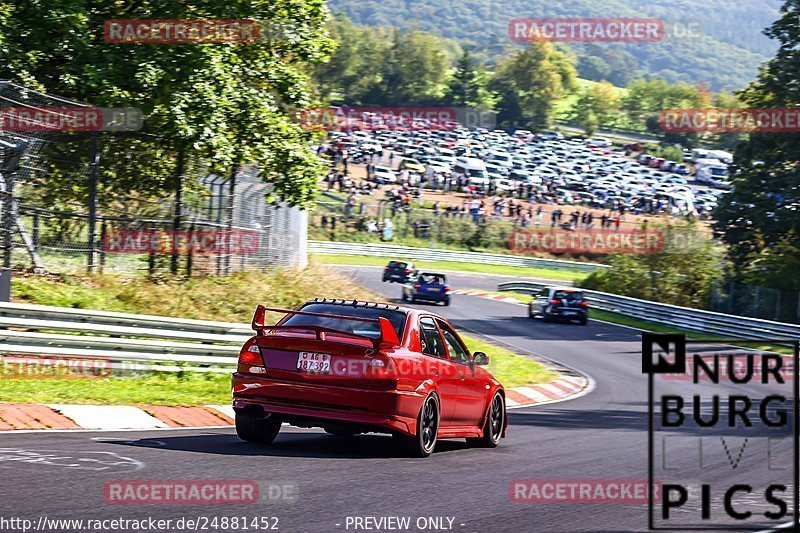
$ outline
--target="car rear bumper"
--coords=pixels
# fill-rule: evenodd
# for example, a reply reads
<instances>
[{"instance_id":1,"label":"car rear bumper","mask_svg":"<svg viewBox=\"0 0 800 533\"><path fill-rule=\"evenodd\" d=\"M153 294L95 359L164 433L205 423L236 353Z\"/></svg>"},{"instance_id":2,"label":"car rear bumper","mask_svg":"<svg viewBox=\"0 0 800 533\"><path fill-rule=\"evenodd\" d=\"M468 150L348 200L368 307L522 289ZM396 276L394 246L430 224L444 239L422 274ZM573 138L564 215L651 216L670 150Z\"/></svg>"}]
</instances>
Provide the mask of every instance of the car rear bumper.
<instances>
[{"instance_id":1,"label":"car rear bumper","mask_svg":"<svg viewBox=\"0 0 800 533\"><path fill-rule=\"evenodd\" d=\"M416 420L425 397L413 391L375 390L319 384L301 383L274 379L237 372L232 375L234 411L259 409L266 413L276 413L302 421L304 426L321 427L327 422L365 426L373 429L412 435L416 434Z\"/></svg>"},{"instance_id":2,"label":"car rear bumper","mask_svg":"<svg viewBox=\"0 0 800 533\"><path fill-rule=\"evenodd\" d=\"M583 319L588 317L588 311L581 309L563 309L558 308L547 311L547 315L554 318L559 318L567 320L576 320Z\"/></svg>"},{"instance_id":3,"label":"car rear bumper","mask_svg":"<svg viewBox=\"0 0 800 533\"><path fill-rule=\"evenodd\" d=\"M416 293L412 296L418 300L429 301L434 301L438 302L445 301L449 299L449 293Z\"/></svg>"}]
</instances>

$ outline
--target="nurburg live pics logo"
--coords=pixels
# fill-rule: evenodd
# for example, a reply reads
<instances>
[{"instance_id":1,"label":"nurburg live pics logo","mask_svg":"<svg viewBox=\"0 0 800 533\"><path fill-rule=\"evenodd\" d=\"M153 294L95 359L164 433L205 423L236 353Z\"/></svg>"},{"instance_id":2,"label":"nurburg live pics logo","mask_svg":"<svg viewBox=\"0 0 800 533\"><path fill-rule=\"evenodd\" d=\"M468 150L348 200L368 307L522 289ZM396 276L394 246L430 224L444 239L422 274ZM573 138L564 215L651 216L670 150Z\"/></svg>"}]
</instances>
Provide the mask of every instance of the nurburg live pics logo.
<instances>
[{"instance_id":1,"label":"nurburg live pics logo","mask_svg":"<svg viewBox=\"0 0 800 533\"><path fill-rule=\"evenodd\" d=\"M650 498L648 504L648 525L651 530L686 531L696 530L755 531L778 527L800 529L798 518L798 486L800 449L798 445L798 381L796 372L786 372L785 366L797 367L800 341L783 339L754 340L740 339L721 341L735 344L737 349L716 353L710 346L720 346L720 341L688 340L682 335L642 332L642 369L648 378L648 487L651 492L656 479L661 488L661 499L657 502ZM756 353L763 344L790 344L794 346L794 357L771 352ZM666 375L684 374L691 371L691 380L670 381Z\"/></svg>"}]
</instances>

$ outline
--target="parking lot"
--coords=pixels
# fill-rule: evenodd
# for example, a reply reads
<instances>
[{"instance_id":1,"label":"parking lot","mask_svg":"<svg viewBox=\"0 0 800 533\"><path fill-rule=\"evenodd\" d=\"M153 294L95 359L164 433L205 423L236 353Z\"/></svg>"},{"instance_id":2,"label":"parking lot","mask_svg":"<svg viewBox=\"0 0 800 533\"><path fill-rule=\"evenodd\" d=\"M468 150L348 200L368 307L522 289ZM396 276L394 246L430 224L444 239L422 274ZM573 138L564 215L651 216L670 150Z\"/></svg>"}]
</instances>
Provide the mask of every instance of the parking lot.
<instances>
[{"instance_id":1,"label":"parking lot","mask_svg":"<svg viewBox=\"0 0 800 533\"><path fill-rule=\"evenodd\" d=\"M553 211L563 210L562 206L579 206L596 219L595 227L600 227L600 219L604 214L611 220L617 217L628 223L641 221L641 216L693 217L702 220L708 220L727 184L717 179L715 188L695 179L693 167L637 153L634 146L614 147L605 139L566 138L555 132L539 134L523 131L510 133L480 129L448 128L444 129L418 127L403 131L334 131L320 149L332 157L340 171L344 169L344 155L347 154L347 177L340 188L362 194L368 192L379 199L411 199L425 193L428 201L439 203L441 209L461 205L471 210L470 201L481 198L486 214L525 219L525 212L530 214L529 224L550 224ZM337 186L340 175L333 174L328 188ZM375 192L375 185L386 186Z\"/></svg>"}]
</instances>

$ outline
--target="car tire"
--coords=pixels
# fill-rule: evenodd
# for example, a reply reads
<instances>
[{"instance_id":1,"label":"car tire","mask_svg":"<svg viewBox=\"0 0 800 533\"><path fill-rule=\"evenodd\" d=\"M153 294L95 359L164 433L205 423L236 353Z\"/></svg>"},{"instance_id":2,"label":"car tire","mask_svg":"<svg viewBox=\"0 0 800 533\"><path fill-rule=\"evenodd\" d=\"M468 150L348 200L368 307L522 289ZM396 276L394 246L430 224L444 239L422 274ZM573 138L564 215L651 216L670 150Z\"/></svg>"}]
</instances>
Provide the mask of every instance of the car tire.
<instances>
[{"instance_id":1,"label":"car tire","mask_svg":"<svg viewBox=\"0 0 800 533\"><path fill-rule=\"evenodd\" d=\"M235 414L235 425L237 436L242 440L248 442L262 444L269 444L273 442L280 431L282 420L275 415L269 415L265 418L258 418L245 412L237 411Z\"/></svg>"},{"instance_id":2,"label":"car tire","mask_svg":"<svg viewBox=\"0 0 800 533\"><path fill-rule=\"evenodd\" d=\"M533 308L529 306L528 309L528 314L530 318L535 319L536 317L536 315Z\"/></svg>"},{"instance_id":3,"label":"car tire","mask_svg":"<svg viewBox=\"0 0 800 533\"><path fill-rule=\"evenodd\" d=\"M584 326L588 324L588 318L586 317L584 317L579 320L580 325L584 325Z\"/></svg>"},{"instance_id":4,"label":"car tire","mask_svg":"<svg viewBox=\"0 0 800 533\"><path fill-rule=\"evenodd\" d=\"M415 436L400 435L399 437L407 453L413 457L424 458L430 456L435 448L437 442L440 417L440 411L438 397L434 394L429 394L423 403L417 418L417 432Z\"/></svg>"},{"instance_id":5,"label":"car tire","mask_svg":"<svg viewBox=\"0 0 800 533\"><path fill-rule=\"evenodd\" d=\"M403 291L401 298L402 301L406 302L408 301L408 297L405 291Z\"/></svg>"},{"instance_id":6,"label":"car tire","mask_svg":"<svg viewBox=\"0 0 800 533\"><path fill-rule=\"evenodd\" d=\"M542 317L543 322L548 322L546 323L552 322L552 318L545 312L543 312Z\"/></svg>"},{"instance_id":7,"label":"car tire","mask_svg":"<svg viewBox=\"0 0 800 533\"><path fill-rule=\"evenodd\" d=\"M501 393L497 392L494 396L488 410L485 424L484 424L482 436L477 438L468 438L467 441L472 447L493 448L499 445L502 435L505 418L505 402Z\"/></svg>"},{"instance_id":8,"label":"car tire","mask_svg":"<svg viewBox=\"0 0 800 533\"><path fill-rule=\"evenodd\" d=\"M409 301L411 302L409 303L416 304L417 302L417 298L415 296L411 296Z\"/></svg>"},{"instance_id":9,"label":"car tire","mask_svg":"<svg viewBox=\"0 0 800 533\"><path fill-rule=\"evenodd\" d=\"M447 298L443 300L444 307L445 306L449 306L450 304L450 300L451 299Z\"/></svg>"}]
</instances>

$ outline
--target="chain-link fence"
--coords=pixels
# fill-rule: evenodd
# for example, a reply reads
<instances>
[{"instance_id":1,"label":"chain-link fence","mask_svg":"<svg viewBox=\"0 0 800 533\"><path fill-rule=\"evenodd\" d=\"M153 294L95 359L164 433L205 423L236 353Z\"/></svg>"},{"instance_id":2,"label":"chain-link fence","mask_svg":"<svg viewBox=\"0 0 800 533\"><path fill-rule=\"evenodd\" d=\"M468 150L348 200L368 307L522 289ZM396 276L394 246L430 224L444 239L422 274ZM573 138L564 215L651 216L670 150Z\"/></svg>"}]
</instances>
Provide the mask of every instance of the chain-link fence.
<instances>
[{"instance_id":1,"label":"chain-link fence","mask_svg":"<svg viewBox=\"0 0 800 533\"><path fill-rule=\"evenodd\" d=\"M800 291L782 291L770 288L733 282L714 284L711 299L711 310L726 313L791 323L800 323Z\"/></svg>"},{"instance_id":2,"label":"chain-link fence","mask_svg":"<svg viewBox=\"0 0 800 533\"><path fill-rule=\"evenodd\" d=\"M129 187L124 194L102 188L102 162L131 156L125 152L126 141L136 142L136 132L110 139L102 128L97 131L56 131L43 127L7 128L23 109L52 110L83 108L87 105L32 91L8 82L0 82L0 140L7 146L25 147L17 171L2 174L2 240L6 265L39 272L65 273L86 271L138 273L227 274L242 270L262 270L275 267L304 267L307 262L307 214L299 209L270 204L266 199L270 185L261 181L257 167L238 166L226 176L215 175L201 162L188 159L176 186L167 183L156 193Z\"/></svg>"}]
</instances>

